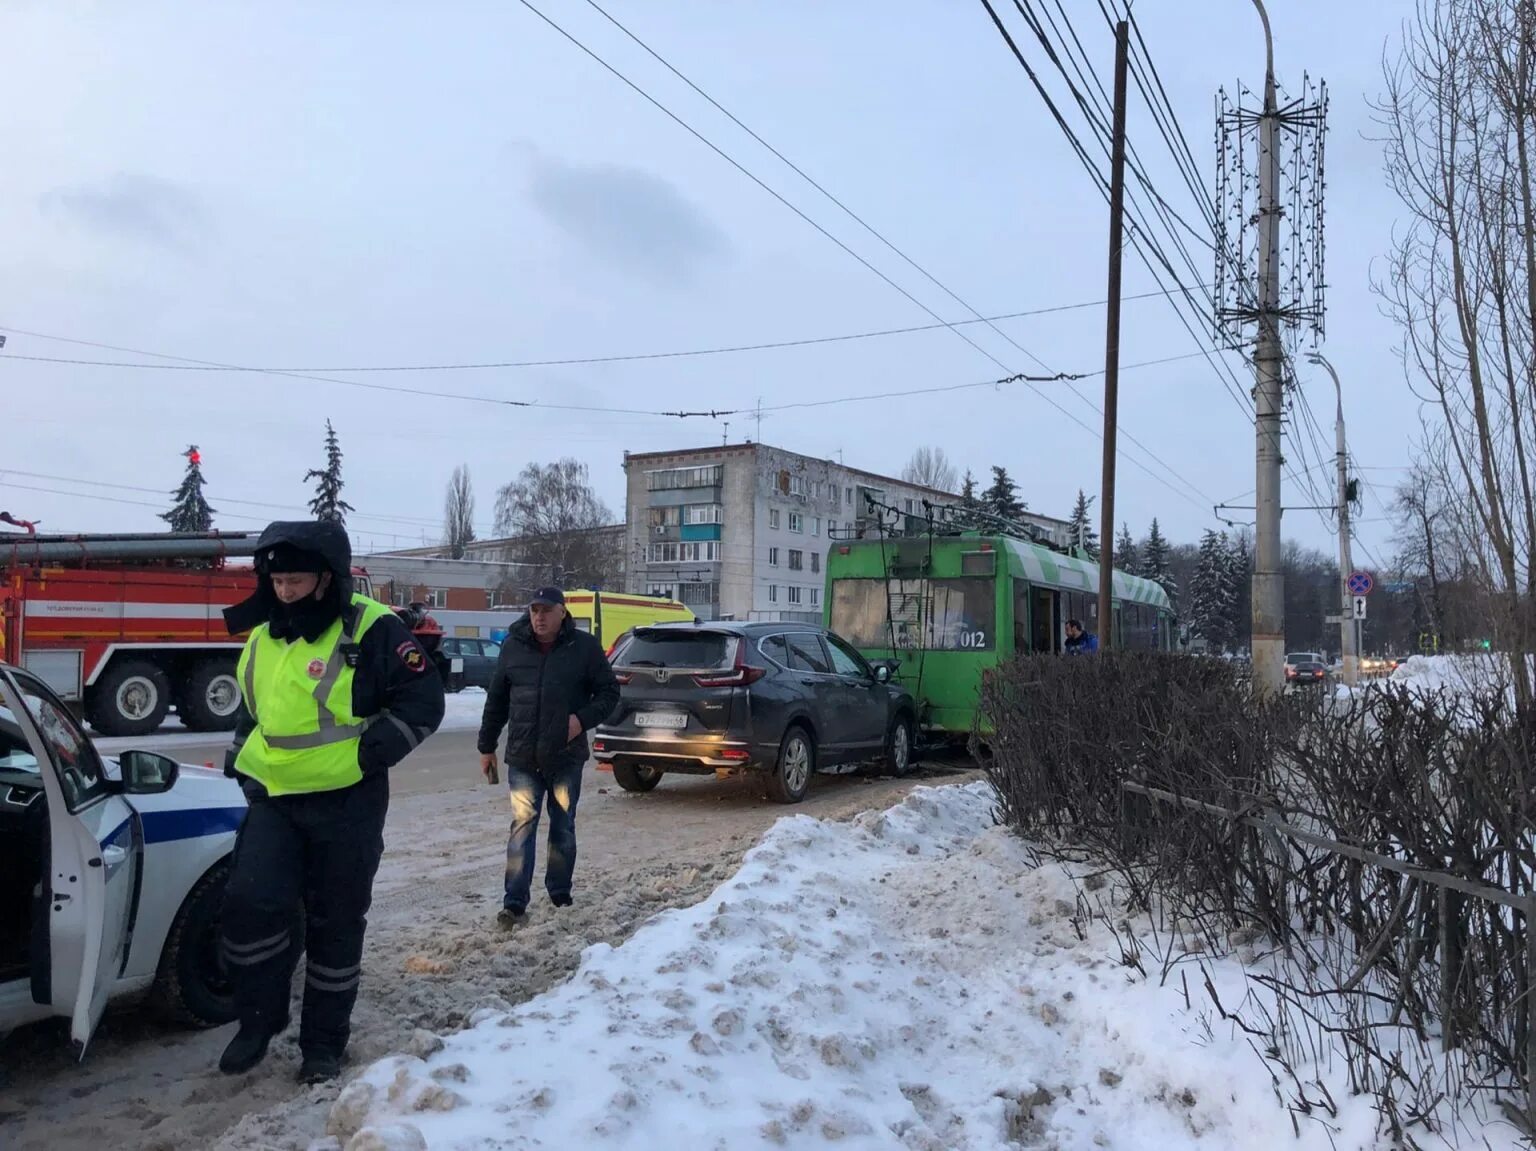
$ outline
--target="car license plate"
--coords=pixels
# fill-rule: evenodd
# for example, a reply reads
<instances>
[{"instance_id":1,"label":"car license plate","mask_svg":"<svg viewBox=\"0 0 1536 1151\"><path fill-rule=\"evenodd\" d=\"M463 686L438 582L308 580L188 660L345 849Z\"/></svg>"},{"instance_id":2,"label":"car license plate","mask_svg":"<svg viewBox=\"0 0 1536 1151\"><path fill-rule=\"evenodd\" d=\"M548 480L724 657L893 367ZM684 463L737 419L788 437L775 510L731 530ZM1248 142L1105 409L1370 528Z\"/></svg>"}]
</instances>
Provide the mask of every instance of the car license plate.
<instances>
[{"instance_id":1,"label":"car license plate","mask_svg":"<svg viewBox=\"0 0 1536 1151\"><path fill-rule=\"evenodd\" d=\"M685 728L687 724L687 714L680 712L671 712L652 711L635 713L634 720L637 727L672 729L676 730Z\"/></svg>"}]
</instances>

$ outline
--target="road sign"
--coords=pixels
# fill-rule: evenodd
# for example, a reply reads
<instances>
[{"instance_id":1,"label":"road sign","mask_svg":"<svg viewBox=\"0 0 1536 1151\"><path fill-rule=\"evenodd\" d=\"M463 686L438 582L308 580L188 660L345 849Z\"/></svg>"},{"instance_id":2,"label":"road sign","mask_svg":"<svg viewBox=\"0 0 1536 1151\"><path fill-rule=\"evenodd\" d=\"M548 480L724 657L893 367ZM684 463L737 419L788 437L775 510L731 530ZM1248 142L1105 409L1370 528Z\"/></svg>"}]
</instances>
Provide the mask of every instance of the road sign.
<instances>
[{"instance_id":1,"label":"road sign","mask_svg":"<svg viewBox=\"0 0 1536 1151\"><path fill-rule=\"evenodd\" d=\"M1359 621L1367 619L1367 597L1364 595L1356 595L1353 599L1353 619Z\"/></svg>"},{"instance_id":2,"label":"road sign","mask_svg":"<svg viewBox=\"0 0 1536 1151\"><path fill-rule=\"evenodd\" d=\"M1374 587L1374 579L1370 572L1356 570L1347 577L1347 586L1351 595L1358 597L1368 596Z\"/></svg>"},{"instance_id":3,"label":"road sign","mask_svg":"<svg viewBox=\"0 0 1536 1151\"><path fill-rule=\"evenodd\" d=\"M1402 594L1411 593L1415 588L1415 584L1411 581L1391 581L1381 585L1383 591L1392 594Z\"/></svg>"},{"instance_id":4,"label":"road sign","mask_svg":"<svg viewBox=\"0 0 1536 1151\"><path fill-rule=\"evenodd\" d=\"M1353 619L1352 615L1333 614L1325 615L1325 623L1329 625L1340 625L1349 622Z\"/></svg>"}]
</instances>

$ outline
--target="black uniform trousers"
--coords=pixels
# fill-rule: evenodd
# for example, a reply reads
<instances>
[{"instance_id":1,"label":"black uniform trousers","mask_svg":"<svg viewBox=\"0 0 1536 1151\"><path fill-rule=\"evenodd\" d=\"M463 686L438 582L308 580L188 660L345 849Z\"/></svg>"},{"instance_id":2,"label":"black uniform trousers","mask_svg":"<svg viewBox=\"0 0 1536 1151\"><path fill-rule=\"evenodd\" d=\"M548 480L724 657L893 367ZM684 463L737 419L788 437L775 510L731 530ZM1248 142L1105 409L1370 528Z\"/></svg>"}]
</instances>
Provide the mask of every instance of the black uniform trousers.
<instances>
[{"instance_id":1,"label":"black uniform trousers","mask_svg":"<svg viewBox=\"0 0 1536 1151\"><path fill-rule=\"evenodd\" d=\"M307 961L299 1043L303 1052L326 1051L341 1056L350 1035L350 1019L360 983L362 949L373 882L383 851L383 829L389 801L388 773L380 772L346 789L308 794L253 798L235 846L222 917L223 951L242 1027L276 1034L287 1025L292 980L301 948L294 932L302 905Z\"/></svg>"}]
</instances>

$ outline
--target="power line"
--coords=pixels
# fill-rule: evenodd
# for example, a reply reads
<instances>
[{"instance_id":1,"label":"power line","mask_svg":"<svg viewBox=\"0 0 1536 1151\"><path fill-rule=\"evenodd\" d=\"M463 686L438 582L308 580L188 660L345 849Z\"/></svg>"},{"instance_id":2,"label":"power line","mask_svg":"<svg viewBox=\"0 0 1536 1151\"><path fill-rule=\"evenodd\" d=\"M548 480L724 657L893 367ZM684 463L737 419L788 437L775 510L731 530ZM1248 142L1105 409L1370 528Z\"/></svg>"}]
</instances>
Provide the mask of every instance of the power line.
<instances>
[{"instance_id":1,"label":"power line","mask_svg":"<svg viewBox=\"0 0 1536 1151\"><path fill-rule=\"evenodd\" d=\"M982 317L980 312L786 156L682 72L594 0L587 3L661 65L760 144L916 271L1047 372L1054 370L1015 339ZM764 189L894 288L895 283L842 243L710 141L531 4L529 0L519 1L571 42ZM1127 430L1121 430L1126 439L1171 476L1204 500L1208 498L1156 453ZM1078 419L1037 388L1030 388L1053 408L1099 439L1103 434ZM952 326L951 330L1005 371L1012 369ZM1099 416L1103 411L1069 382L1068 390ZM1127 454L1127 460L1172 490L1171 485ZM896 289L938 321L938 315L900 287Z\"/></svg>"},{"instance_id":2,"label":"power line","mask_svg":"<svg viewBox=\"0 0 1536 1151\"><path fill-rule=\"evenodd\" d=\"M90 494L29 487L11 482L5 477L12 476L114 490L151 494L170 494L158 488L25 471L7 467L0 470L0 488L11 487L63 495L78 495L84 498L94 498ZM349 515L349 520L364 520L396 526L441 530L441 521L403 515L383 516L354 510ZM229 504L283 511L308 511L307 506L284 504L235 498L210 491L205 493L210 502L222 507ZM165 504L142 504L146 506L164 508ZM475 530L485 531L483 524Z\"/></svg>"},{"instance_id":3,"label":"power line","mask_svg":"<svg viewBox=\"0 0 1536 1151\"><path fill-rule=\"evenodd\" d=\"M972 319L871 330L827 336L657 352L543 359L401 365L379 365L332 367L256 367L232 365L158 353L85 339L66 337L0 325L0 329L15 335L174 361L178 371L231 371L261 373L367 373L446 372L580 366L734 354L848 342L935 331L970 325L1047 315L1104 306L1108 301L1097 300L1042 307ZM1149 299L1169 295L1167 288L1124 296L1124 300ZM93 362L97 366L120 366L113 362ZM11 354L5 358L22 359L27 357ZM42 362L78 362L65 360L46 360Z\"/></svg>"},{"instance_id":4,"label":"power line","mask_svg":"<svg viewBox=\"0 0 1536 1151\"><path fill-rule=\"evenodd\" d=\"M1104 177L1087 155L1085 148L1063 116L989 0L980 0L998 31L1066 137L1107 203L1110 195ZM1142 261L1157 282L1162 285L1163 279L1152 261L1154 257L1179 287L1187 303L1199 314L1198 307L1159 245L1134 209L1128 207L1133 245ZM1252 416L1252 403L1244 399L1243 389L1228 365L1207 353L1203 356L1244 416ZM1204 341L1191 325L1181 310L1175 305L1175 314L1197 345L1204 350ZM1083 100L1068 76L1067 81L1081 105ZM1044 31L1032 25L1039 37Z\"/></svg>"},{"instance_id":5,"label":"power line","mask_svg":"<svg viewBox=\"0 0 1536 1151\"><path fill-rule=\"evenodd\" d=\"M1102 375L1103 367L1076 373L1059 373L1054 376L1032 376L1016 373L1003 377L957 384L947 384L860 394L817 400L748 407L699 410L667 410L545 403L541 401L523 401L419 389L407 389L346 379L308 376L299 377L343 386L373 388L441 398L545 410L655 417L720 419L724 417L773 413L812 407L823 407L1025 383L1033 391L1038 383L1087 379ZM176 370L178 365L121 361L101 361L30 356L9 356L5 358L69 365L147 370ZM1121 371L1157 366L1198 357L1207 353L1197 351L1121 365ZM236 365L208 364L205 370L259 373L292 378L296 374L280 370ZM1154 473L1153 478L1167 484Z\"/></svg>"}]
</instances>

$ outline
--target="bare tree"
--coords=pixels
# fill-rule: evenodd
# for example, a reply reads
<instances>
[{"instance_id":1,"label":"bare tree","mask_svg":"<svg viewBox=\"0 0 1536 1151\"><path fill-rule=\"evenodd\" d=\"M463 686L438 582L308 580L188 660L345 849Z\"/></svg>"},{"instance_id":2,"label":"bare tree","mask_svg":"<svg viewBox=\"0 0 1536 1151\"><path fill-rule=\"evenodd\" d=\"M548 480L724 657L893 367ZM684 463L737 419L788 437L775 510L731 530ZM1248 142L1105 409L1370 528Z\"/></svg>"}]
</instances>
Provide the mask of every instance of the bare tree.
<instances>
[{"instance_id":1,"label":"bare tree","mask_svg":"<svg viewBox=\"0 0 1536 1151\"><path fill-rule=\"evenodd\" d=\"M1496 616L1490 621L1500 647L1510 652L1518 703L1527 711L1536 697L1528 655L1536 648L1529 608L1536 593L1536 493L1531 469L1536 440L1536 162L1536 12L1529 0L1420 0L1396 60L1386 64L1386 92L1376 111L1385 130L1386 175L1408 211L1381 291L1404 334L1403 355L1411 386L1429 404L1446 448L1439 493L1454 519L1459 541L1486 581Z\"/></svg>"},{"instance_id":2,"label":"bare tree","mask_svg":"<svg viewBox=\"0 0 1536 1151\"><path fill-rule=\"evenodd\" d=\"M915 450L902 471L901 478L907 482L920 485L948 493L956 491L959 478L955 465L949 461L943 448L924 446Z\"/></svg>"},{"instance_id":3,"label":"bare tree","mask_svg":"<svg viewBox=\"0 0 1536 1151\"><path fill-rule=\"evenodd\" d=\"M607 535L596 530L611 524L612 515L590 485L587 465L568 457L549 464L530 464L514 479L498 491L495 513L496 531L518 538L521 561L547 570L547 578L556 583L576 581L589 586L611 579L622 557L613 553L614 545Z\"/></svg>"},{"instance_id":4,"label":"bare tree","mask_svg":"<svg viewBox=\"0 0 1536 1151\"><path fill-rule=\"evenodd\" d=\"M459 465L454 471L446 492L444 542L449 547L452 558L463 559L467 545L475 540L474 520L475 510L475 499L468 465Z\"/></svg>"}]
</instances>

